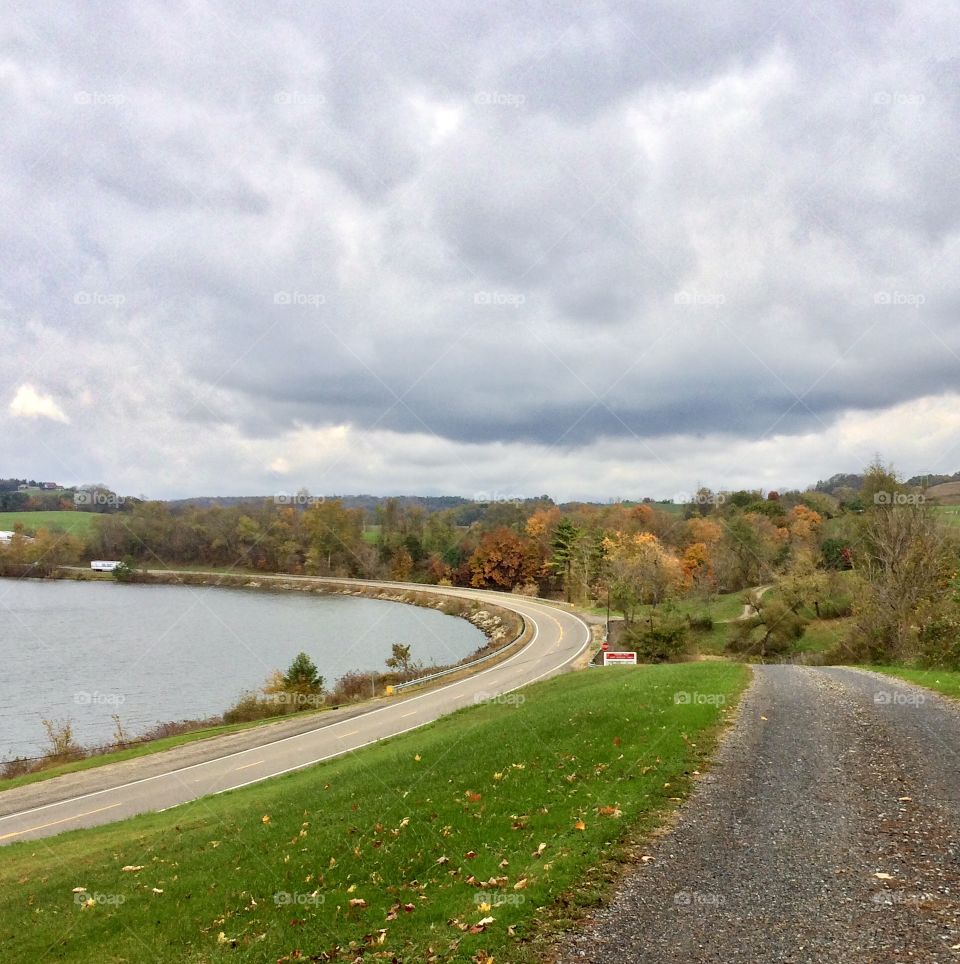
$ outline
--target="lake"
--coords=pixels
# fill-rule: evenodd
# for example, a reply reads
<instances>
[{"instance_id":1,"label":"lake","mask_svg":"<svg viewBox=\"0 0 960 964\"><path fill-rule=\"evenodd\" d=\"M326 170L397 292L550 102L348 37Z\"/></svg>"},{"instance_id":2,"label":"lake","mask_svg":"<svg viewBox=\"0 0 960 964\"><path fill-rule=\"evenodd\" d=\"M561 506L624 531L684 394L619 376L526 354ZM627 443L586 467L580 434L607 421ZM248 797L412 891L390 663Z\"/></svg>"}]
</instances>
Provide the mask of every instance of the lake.
<instances>
[{"instance_id":1,"label":"lake","mask_svg":"<svg viewBox=\"0 0 960 964\"><path fill-rule=\"evenodd\" d=\"M72 719L77 741L85 745L111 741L114 730L111 714L118 713L130 738L158 722L209 717L227 710L244 689L257 689L273 669L285 669L301 649L309 654L329 685L349 670L384 670L393 643L411 644L414 658L434 664L455 663L486 643L484 635L466 620L411 605L352 596L204 587L0 579L0 759L40 755L46 744L42 718Z\"/></svg>"}]
</instances>

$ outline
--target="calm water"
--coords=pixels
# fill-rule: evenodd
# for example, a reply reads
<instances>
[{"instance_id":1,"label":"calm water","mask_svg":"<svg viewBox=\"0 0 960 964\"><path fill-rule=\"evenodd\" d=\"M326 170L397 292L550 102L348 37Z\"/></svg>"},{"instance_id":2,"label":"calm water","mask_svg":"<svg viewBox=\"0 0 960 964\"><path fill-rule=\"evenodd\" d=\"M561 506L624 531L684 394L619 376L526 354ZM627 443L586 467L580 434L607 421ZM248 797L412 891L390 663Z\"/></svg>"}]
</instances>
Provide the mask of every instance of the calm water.
<instances>
[{"instance_id":1,"label":"calm water","mask_svg":"<svg viewBox=\"0 0 960 964\"><path fill-rule=\"evenodd\" d=\"M428 664L455 662L484 644L484 635L467 621L431 610L395 603L354 597L202 587L129 585L0 579L0 761L17 755L36 756L45 744L42 718L72 718L77 740L84 745L109 741L113 733L111 714L117 712L131 737L157 722L204 717L223 712L244 689L258 688L273 669L285 669L299 650L307 651L329 683L351 669L383 669L393 643L412 644L414 657Z\"/></svg>"}]
</instances>

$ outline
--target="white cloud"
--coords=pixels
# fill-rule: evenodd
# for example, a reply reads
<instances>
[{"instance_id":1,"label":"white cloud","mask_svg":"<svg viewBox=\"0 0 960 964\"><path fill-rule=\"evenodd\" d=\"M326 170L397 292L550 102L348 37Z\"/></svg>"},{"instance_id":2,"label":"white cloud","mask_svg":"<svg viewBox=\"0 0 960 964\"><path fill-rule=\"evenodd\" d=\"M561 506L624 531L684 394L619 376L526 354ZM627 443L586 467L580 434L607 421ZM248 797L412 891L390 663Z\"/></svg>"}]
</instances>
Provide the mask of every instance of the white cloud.
<instances>
[{"instance_id":1,"label":"white cloud","mask_svg":"<svg viewBox=\"0 0 960 964\"><path fill-rule=\"evenodd\" d=\"M63 423L67 423L71 421L51 395L39 393L31 384L23 384L18 389L14 397L9 404L9 411L14 417L37 418L44 418Z\"/></svg>"}]
</instances>

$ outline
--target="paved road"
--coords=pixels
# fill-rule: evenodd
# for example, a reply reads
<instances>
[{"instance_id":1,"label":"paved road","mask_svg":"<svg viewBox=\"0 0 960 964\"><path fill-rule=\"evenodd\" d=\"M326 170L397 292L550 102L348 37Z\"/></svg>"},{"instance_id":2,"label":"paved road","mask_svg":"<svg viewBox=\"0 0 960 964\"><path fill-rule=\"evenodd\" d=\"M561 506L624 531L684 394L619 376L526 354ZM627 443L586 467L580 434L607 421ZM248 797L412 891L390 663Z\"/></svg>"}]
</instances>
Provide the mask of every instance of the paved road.
<instances>
[{"instance_id":1,"label":"paved road","mask_svg":"<svg viewBox=\"0 0 960 964\"><path fill-rule=\"evenodd\" d=\"M142 812L165 809L205 795L233 789L334 757L423 725L453 711L563 671L586 648L590 630L580 618L563 609L522 597L467 590L447 590L428 587L431 591L488 601L520 613L533 626L533 637L524 648L497 665L462 680L380 705L360 714L349 712L333 719L324 713L311 729L236 751L236 738L205 742L199 751L214 758L184 765L184 759L198 752L199 744L107 767L99 768L0 793L0 844L52 835L66 830L106 823ZM390 588L425 589L397 583L356 584Z\"/></svg>"},{"instance_id":2,"label":"paved road","mask_svg":"<svg viewBox=\"0 0 960 964\"><path fill-rule=\"evenodd\" d=\"M818 669L784 665L759 667L734 727L720 748L714 766L682 810L677 828L649 850L652 859L629 872L612 904L567 943L562 952L564 964L628 962L839 962L846 964L917 961L931 964L960 961L960 705L878 674L840 668Z\"/></svg>"}]
</instances>

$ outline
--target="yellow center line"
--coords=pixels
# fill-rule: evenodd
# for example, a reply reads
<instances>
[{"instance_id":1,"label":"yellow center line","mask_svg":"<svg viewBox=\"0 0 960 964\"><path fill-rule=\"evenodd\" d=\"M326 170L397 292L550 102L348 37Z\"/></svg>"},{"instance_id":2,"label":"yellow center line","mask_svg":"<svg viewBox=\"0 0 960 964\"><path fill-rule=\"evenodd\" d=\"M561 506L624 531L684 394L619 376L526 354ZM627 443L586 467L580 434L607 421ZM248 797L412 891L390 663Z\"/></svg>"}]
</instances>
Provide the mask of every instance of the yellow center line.
<instances>
[{"instance_id":1,"label":"yellow center line","mask_svg":"<svg viewBox=\"0 0 960 964\"><path fill-rule=\"evenodd\" d=\"M235 768L235 772L237 771L246 769L263 763L265 760L260 760L245 765L240 767Z\"/></svg>"},{"instance_id":2,"label":"yellow center line","mask_svg":"<svg viewBox=\"0 0 960 964\"><path fill-rule=\"evenodd\" d=\"M411 712L404 714L402 714L400 718L406 718L411 716L416 715L417 711L411 711Z\"/></svg>"},{"instance_id":3,"label":"yellow center line","mask_svg":"<svg viewBox=\"0 0 960 964\"><path fill-rule=\"evenodd\" d=\"M0 840L4 840L9 838L47 828L66 822L79 819L86 816L112 809L121 805L119 802L111 805L71 816L20 831L8 833L0 836Z\"/></svg>"},{"instance_id":4,"label":"yellow center line","mask_svg":"<svg viewBox=\"0 0 960 964\"><path fill-rule=\"evenodd\" d=\"M361 731L355 730L344 734L339 735L337 739L344 739L350 736L355 735Z\"/></svg>"}]
</instances>

